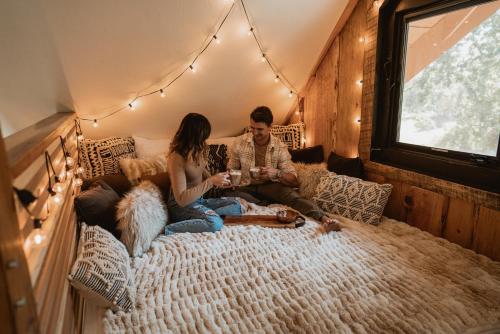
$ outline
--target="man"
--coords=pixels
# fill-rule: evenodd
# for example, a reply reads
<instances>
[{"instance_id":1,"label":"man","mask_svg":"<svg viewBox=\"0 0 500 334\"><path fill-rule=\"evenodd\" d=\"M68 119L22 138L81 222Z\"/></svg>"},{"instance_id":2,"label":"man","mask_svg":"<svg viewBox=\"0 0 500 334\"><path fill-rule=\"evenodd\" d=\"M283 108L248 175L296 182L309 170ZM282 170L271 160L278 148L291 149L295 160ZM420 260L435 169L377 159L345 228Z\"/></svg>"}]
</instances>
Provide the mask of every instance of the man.
<instances>
[{"instance_id":1,"label":"man","mask_svg":"<svg viewBox=\"0 0 500 334\"><path fill-rule=\"evenodd\" d=\"M322 222L326 230L341 230L338 222L330 218L312 201L302 198L294 188L299 186L296 172L286 145L270 133L273 117L271 110L267 106L256 107L250 116L250 126L251 132L238 137L232 147L228 164L228 169L241 170L241 184L245 185L232 192L230 196L237 196L254 203L262 204L266 201L277 202L291 207L305 215ZM255 166L261 168L256 177L251 177L250 170L255 170Z\"/></svg>"}]
</instances>

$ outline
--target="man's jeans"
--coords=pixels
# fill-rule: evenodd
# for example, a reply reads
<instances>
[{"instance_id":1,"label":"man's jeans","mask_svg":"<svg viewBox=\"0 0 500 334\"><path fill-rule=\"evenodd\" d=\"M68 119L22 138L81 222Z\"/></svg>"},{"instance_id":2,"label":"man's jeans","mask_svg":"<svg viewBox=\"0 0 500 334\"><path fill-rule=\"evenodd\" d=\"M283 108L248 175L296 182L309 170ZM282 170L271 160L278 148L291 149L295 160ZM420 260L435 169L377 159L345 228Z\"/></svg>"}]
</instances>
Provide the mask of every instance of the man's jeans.
<instances>
[{"instance_id":1,"label":"man's jeans","mask_svg":"<svg viewBox=\"0 0 500 334\"><path fill-rule=\"evenodd\" d=\"M242 213L240 201L234 198L213 198L205 199L201 197L193 203L185 207L180 207L177 203L172 193L171 193L167 204L169 213L169 222L173 222L166 226L165 230L165 234L169 234L187 232L195 233L202 232L215 232L221 230L223 226L223 220L220 215L239 215Z\"/></svg>"}]
</instances>

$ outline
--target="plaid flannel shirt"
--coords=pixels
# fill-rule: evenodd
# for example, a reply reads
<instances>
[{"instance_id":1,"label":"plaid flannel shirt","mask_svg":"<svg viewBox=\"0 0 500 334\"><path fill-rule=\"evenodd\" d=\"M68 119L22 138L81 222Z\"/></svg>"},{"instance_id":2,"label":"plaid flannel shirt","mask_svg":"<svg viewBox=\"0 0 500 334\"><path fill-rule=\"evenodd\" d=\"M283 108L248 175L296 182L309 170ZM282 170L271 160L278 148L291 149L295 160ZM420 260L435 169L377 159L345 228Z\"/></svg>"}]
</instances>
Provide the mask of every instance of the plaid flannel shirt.
<instances>
[{"instance_id":1,"label":"plaid flannel shirt","mask_svg":"<svg viewBox=\"0 0 500 334\"><path fill-rule=\"evenodd\" d=\"M242 175L241 184L250 184L250 168L255 166L255 148L252 133L248 133L236 138L231 150L229 157L228 168L241 170ZM291 160L291 156L289 152L286 144L282 143L280 139L271 134L265 157L265 167L272 167L280 170L284 173L291 173L297 176L297 174Z\"/></svg>"}]
</instances>

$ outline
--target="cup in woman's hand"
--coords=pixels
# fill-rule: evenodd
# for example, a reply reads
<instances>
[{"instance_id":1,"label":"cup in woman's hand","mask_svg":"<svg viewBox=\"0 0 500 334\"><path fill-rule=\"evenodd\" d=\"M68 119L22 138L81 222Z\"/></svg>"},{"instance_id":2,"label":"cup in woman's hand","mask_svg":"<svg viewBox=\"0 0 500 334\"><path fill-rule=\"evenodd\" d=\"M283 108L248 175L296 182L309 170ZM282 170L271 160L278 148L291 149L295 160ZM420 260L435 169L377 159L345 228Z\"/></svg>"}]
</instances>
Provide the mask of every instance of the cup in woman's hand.
<instances>
[{"instance_id":1,"label":"cup in woman's hand","mask_svg":"<svg viewBox=\"0 0 500 334\"><path fill-rule=\"evenodd\" d=\"M251 177L254 179L259 179L259 177L261 169L260 167L251 167L250 170Z\"/></svg>"},{"instance_id":2,"label":"cup in woman's hand","mask_svg":"<svg viewBox=\"0 0 500 334\"><path fill-rule=\"evenodd\" d=\"M230 178L232 187L233 186L239 186L241 181L241 170L230 170L229 173Z\"/></svg>"}]
</instances>

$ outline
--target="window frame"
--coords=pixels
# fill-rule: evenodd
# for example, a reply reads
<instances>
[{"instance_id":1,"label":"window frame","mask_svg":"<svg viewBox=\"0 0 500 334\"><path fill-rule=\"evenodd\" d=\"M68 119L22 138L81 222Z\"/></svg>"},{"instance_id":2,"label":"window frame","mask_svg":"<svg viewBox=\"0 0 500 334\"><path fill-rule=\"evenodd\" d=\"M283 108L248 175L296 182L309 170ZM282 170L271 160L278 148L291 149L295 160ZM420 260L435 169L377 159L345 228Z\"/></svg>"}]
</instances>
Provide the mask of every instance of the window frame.
<instances>
[{"instance_id":1,"label":"window frame","mask_svg":"<svg viewBox=\"0 0 500 334\"><path fill-rule=\"evenodd\" d=\"M370 157L373 161L443 179L500 194L500 136L495 157L434 148L398 142L397 138L399 119L401 114L402 96L404 70L406 51L407 23L416 20L492 1L489 0L387 0L380 9L378 22L377 49L375 72L374 114L372 128L372 145Z\"/></svg>"}]
</instances>

